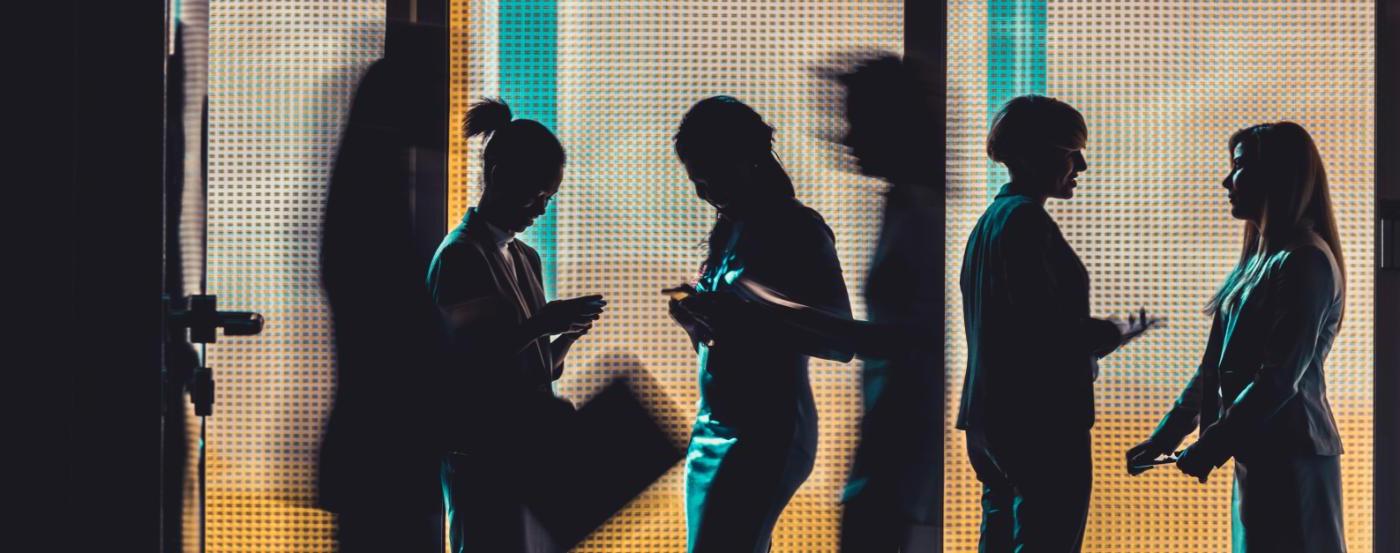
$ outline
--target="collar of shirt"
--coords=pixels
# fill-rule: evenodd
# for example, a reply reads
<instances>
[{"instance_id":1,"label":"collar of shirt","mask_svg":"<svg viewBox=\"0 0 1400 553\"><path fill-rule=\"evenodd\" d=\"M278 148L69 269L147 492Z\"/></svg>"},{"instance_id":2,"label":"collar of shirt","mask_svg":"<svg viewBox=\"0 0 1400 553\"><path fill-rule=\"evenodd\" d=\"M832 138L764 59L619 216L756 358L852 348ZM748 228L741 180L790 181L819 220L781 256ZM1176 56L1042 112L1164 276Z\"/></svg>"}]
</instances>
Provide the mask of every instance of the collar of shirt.
<instances>
[{"instance_id":1,"label":"collar of shirt","mask_svg":"<svg viewBox=\"0 0 1400 553\"><path fill-rule=\"evenodd\" d=\"M503 248L515 239L514 234L499 228L484 217L481 218L485 228L495 244L499 247ZM480 217L476 207L471 208L473 217Z\"/></svg>"}]
</instances>

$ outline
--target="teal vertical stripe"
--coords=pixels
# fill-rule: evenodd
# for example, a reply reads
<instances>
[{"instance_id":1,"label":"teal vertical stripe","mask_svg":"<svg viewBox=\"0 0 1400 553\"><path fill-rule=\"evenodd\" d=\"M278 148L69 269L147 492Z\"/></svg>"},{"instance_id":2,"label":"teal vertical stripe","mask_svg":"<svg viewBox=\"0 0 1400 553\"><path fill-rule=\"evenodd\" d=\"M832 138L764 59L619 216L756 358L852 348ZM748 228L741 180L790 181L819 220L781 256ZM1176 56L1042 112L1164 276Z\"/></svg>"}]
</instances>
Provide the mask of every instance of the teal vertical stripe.
<instances>
[{"instance_id":1,"label":"teal vertical stripe","mask_svg":"<svg viewBox=\"0 0 1400 553\"><path fill-rule=\"evenodd\" d=\"M987 120L989 125L996 114L1007 101L1021 94L1046 94L1046 42L1047 0L988 0L987 11ZM1003 165L988 160L988 172L989 198L1009 177Z\"/></svg>"},{"instance_id":2,"label":"teal vertical stripe","mask_svg":"<svg viewBox=\"0 0 1400 553\"><path fill-rule=\"evenodd\" d=\"M500 93L517 117L536 120L557 134L558 107L557 94L557 0L500 0L498 13ZM550 205L548 209L521 238L538 250L543 264L543 285L548 299L556 298L557 238L555 205Z\"/></svg>"}]
</instances>

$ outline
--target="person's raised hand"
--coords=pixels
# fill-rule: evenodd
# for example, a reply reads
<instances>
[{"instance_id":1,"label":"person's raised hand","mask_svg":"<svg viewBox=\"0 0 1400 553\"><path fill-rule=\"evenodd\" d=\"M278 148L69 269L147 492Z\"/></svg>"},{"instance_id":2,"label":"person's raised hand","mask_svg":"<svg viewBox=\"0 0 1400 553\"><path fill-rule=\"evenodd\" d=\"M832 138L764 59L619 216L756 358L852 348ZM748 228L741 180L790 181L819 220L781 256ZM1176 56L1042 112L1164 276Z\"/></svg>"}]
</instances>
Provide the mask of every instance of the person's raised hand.
<instances>
[{"instance_id":1,"label":"person's raised hand","mask_svg":"<svg viewBox=\"0 0 1400 553\"><path fill-rule=\"evenodd\" d=\"M1121 337L1120 346L1125 345L1138 338L1150 330L1165 324L1165 319L1150 314L1141 306L1138 313L1130 313L1126 321L1110 315L1107 320L1113 323L1119 330Z\"/></svg>"}]
</instances>

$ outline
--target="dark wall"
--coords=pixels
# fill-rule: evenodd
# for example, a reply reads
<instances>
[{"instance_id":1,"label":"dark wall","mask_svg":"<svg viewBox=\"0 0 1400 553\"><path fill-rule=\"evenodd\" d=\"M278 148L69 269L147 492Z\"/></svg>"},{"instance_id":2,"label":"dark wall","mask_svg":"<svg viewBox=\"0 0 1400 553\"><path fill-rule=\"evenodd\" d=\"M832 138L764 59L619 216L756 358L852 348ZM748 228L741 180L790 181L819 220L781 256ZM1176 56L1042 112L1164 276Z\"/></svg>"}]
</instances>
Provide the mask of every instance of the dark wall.
<instances>
[{"instance_id":1,"label":"dark wall","mask_svg":"<svg viewBox=\"0 0 1400 553\"><path fill-rule=\"evenodd\" d=\"M70 258L72 327L80 330L47 355L67 367L69 405L64 409L69 431L62 452L68 464L66 511L60 519L70 526L50 544L85 551L159 551L160 408L162 240L165 26L164 2L89 2L76 2L72 16L75 47L71 78L73 106L68 110L72 157L69 202L53 216L53 222L77 231L62 246Z\"/></svg>"}]
</instances>

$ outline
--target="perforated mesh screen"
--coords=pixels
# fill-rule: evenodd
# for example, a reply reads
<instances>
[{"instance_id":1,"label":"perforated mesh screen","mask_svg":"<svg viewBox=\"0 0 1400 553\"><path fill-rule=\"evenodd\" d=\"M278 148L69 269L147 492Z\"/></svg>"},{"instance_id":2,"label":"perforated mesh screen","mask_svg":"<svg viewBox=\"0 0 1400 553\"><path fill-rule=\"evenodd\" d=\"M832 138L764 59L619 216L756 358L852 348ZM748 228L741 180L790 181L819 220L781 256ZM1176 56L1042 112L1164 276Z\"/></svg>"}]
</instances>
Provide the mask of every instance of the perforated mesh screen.
<instances>
[{"instance_id":1,"label":"perforated mesh screen","mask_svg":"<svg viewBox=\"0 0 1400 553\"><path fill-rule=\"evenodd\" d=\"M1224 141L1235 128L1266 120L1293 119L1313 131L1328 165L1350 268L1347 322L1328 362L1330 394L1348 451L1343 463L1349 545L1355 551L1370 551L1372 214L1373 3L1366 2L948 1L947 397L958 398L965 358L957 280L963 242L1000 178L981 150L988 118L998 103L1020 92L1045 92L1079 106L1090 122L1089 164L1077 199L1050 207L1093 273L1097 313L1146 304L1171 317L1169 326L1106 361L1098 388L1095 499L1086 551L1223 551L1228 541L1228 471L1202 486L1164 470L1131 480L1121 474L1121 452L1146 435L1194 366L1208 330L1199 310L1238 252L1239 224L1227 218L1218 183L1226 166ZM561 393L585 399L612 374L626 372L652 379L648 398L680 440L694 417L696 363L682 333L669 322L659 289L692 277L712 212L696 198L671 150L670 137L686 107L702 97L724 93L746 100L778 128L778 147L804 201L824 214L835 232L857 314L880 211L879 184L841 170L844 162L821 138L841 131L825 110L834 99L809 70L839 51L873 47L899 51L903 39L903 1L710 2L452 1L453 128L471 99L502 94L521 114L555 128L571 158L551 220L525 237L544 253L554 297L600 292L609 296L609 314L573 352ZM221 391L210 427L210 551L329 551L331 518L312 507L315 454L331 395L331 343L315 265L325 182L350 96L362 69L382 52L383 0L258 2L216 1L209 13L209 289L226 306L249 306L268 316L263 336L221 342L209 349ZM832 551L859 408L857 365L813 364L812 379L822 416L819 463L779 524L774 551ZM578 550L645 552L682 550L685 536L680 471L677 467ZM946 456L945 551L970 551L976 539L979 489L965 461L961 433L949 430ZM449 224L454 224L477 194L479 143L454 138L450 146Z\"/></svg>"},{"instance_id":2,"label":"perforated mesh screen","mask_svg":"<svg viewBox=\"0 0 1400 553\"><path fill-rule=\"evenodd\" d=\"M679 441L689 432L696 398L696 358L683 333L669 319L660 289L692 278L702 257L699 244L713 221L713 210L696 198L670 142L682 114L693 102L715 94L731 94L752 105L778 129L778 150L797 184L799 198L825 215L836 234L849 289L857 301L878 227L881 205L879 184L841 170L842 158L822 140L840 130L828 111L836 98L822 94L822 81L811 71L835 53L860 48L900 49L903 41L903 1L733 2L453 2L453 12L465 12L467 48L453 49L467 74L455 73L454 98L502 95L522 117L537 118L556 130L570 157L563 184L554 204L554 247L538 228L523 238L540 249L559 297L601 292L609 298L608 313L570 354L569 368L558 389L571 398L586 398L614 373L645 374L655 382L648 400L664 413L666 425ZM813 363L812 380L821 415L821 444L816 470L784 514L775 537L775 551L830 551L836 548L839 492L844 484L859 411L858 365ZM685 537L681 471L679 465L581 547L579 551L642 552L683 550ZM474 140L454 158L451 222L454 226L479 187L479 142ZM506 31L538 33L535 41L508 40ZM548 48L545 36L557 37L553 58L535 49ZM555 95L553 109L540 103L548 93Z\"/></svg>"},{"instance_id":3,"label":"perforated mesh screen","mask_svg":"<svg viewBox=\"0 0 1400 553\"><path fill-rule=\"evenodd\" d=\"M963 1L948 1L948 158L946 355L950 398L959 398L966 358L958 278L966 238L1001 180L993 179L983 145L989 116L1013 95L1035 92L1060 98L1079 108L1089 122L1088 164L1073 202L1050 201L1049 209L1092 274L1094 310L1101 315L1145 305L1168 316L1170 325L1106 359L1096 386L1098 418L1094 433L1095 483L1085 551L1223 551L1229 548L1230 465L1216 471L1204 487L1170 468L1130 479L1123 471L1123 452L1146 437L1198 364L1210 324L1200 311L1239 255L1241 223L1230 218L1224 190L1218 186L1228 168L1227 138L1235 130L1256 123L1286 119L1301 123L1313 134L1325 160L1349 266L1346 322L1327 362L1328 392L1348 452L1342 458L1347 538L1351 551L1371 551L1372 280L1374 3L1361 1L1307 2ZM951 429L958 403L948 402L945 489L945 551L974 551L978 533L980 487L967 463L962 433Z\"/></svg>"},{"instance_id":4,"label":"perforated mesh screen","mask_svg":"<svg viewBox=\"0 0 1400 553\"><path fill-rule=\"evenodd\" d=\"M318 262L324 195L349 101L363 69L382 53L385 7L383 0L261 2L246 0L214 1L209 12L208 290L224 309L254 309L266 316L266 327L258 337L226 339L210 346L208 360L218 382L218 398L209 424L208 550L214 552L332 551L330 516L314 507L316 458L324 422L333 394L333 351L328 316L320 288Z\"/></svg>"}]
</instances>

